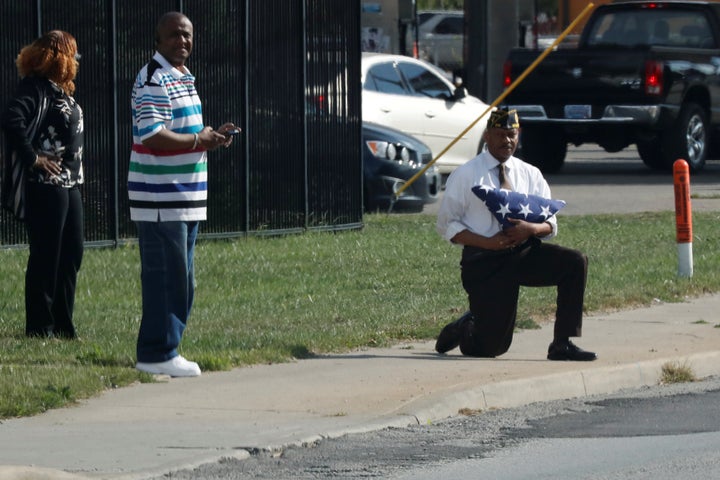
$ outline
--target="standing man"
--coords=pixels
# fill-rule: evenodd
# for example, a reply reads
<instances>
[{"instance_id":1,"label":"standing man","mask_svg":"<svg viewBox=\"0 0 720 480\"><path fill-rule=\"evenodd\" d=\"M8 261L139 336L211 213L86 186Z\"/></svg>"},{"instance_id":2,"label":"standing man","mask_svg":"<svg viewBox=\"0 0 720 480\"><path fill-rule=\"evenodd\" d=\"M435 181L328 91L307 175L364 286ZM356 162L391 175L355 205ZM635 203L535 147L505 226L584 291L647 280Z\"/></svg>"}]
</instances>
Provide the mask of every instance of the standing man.
<instances>
[{"instance_id":1,"label":"standing man","mask_svg":"<svg viewBox=\"0 0 720 480\"><path fill-rule=\"evenodd\" d=\"M513 156L519 140L519 122L516 111L499 110L492 112L484 134L487 150L455 170L448 179L437 219L437 230L446 240L463 246L461 264L461 280L468 295L470 311L444 328L437 339L435 350L442 354L458 346L464 355L479 357L496 357L506 352L511 345L515 323L520 286L557 286L557 306L553 340L546 355L549 360L591 361L597 358L596 353L584 351L573 344L568 338L581 336L583 304L587 273L587 257L581 252L542 241L554 237L557 231L557 222L554 216L541 223L510 219L513 225L504 229L479 197L472 192L473 186L485 185L550 198L550 188L537 168Z\"/></svg>"},{"instance_id":2,"label":"standing man","mask_svg":"<svg viewBox=\"0 0 720 480\"><path fill-rule=\"evenodd\" d=\"M207 193L207 150L230 145L232 138L224 133L236 129L232 123L226 123L217 130L203 125L201 103L194 85L195 78L185 65L193 47L193 25L186 16L178 12L168 12L159 19L155 34L156 52L151 61L139 71L132 92L133 141L128 180L131 219L136 222L141 260L142 315L137 344L137 369L152 374L164 374L176 377L198 376L202 373L197 363L186 360L177 351L192 307L194 292L194 275L193 254L200 221L206 219Z\"/></svg>"}]
</instances>

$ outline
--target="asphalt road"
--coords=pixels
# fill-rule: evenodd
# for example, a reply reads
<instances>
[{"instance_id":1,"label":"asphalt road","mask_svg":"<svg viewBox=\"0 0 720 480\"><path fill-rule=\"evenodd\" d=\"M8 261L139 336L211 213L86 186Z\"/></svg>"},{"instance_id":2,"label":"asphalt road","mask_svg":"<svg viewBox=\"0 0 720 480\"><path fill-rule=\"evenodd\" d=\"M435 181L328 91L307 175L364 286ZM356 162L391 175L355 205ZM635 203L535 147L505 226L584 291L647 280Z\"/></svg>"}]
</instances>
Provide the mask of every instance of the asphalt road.
<instances>
[{"instance_id":1,"label":"asphalt road","mask_svg":"<svg viewBox=\"0 0 720 480\"><path fill-rule=\"evenodd\" d=\"M645 166L634 148L629 148L621 152L610 154L596 146L586 145L579 147L569 147L566 163L560 172L546 175L553 197L567 201L567 205L559 215L611 214L653 211L672 211L675 207L673 178L671 173L654 171ZM702 172L692 175L690 180L692 211L720 211L720 160L710 160ZM424 208L425 213L436 215L440 200Z\"/></svg>"},{"instance_id":2,"label":"asphalt road","mask_svg":"<svg viewBox=\"0 0 720 480\"><path fill-rule=\"evenodd\" d=\"M354 479L375 478L413 480L446 478L475 480L576 478L586 480L662 480L719 478L718 452L720 424L720 378L710 378L700 382L648 387L623 391L614 394L531 404L523 407L477 412L433 424L389 429L325 440L303 447L290 447L281 452L257 451L244 460L231 459L153 479L195 480L270 479Z\"/></svg>"},{"instance_id":3,"label":"asphalt road","mask_svg":"<svg viewBox=\"0 0 720 480\"><path fill-rule=\"evenodd\" d=\"M720 408L720 382L715 378L701 383L655 387L627 392L576 404L561 402L546 405L557 407L563 404L567 407L551 416L529 420L525 426L506 430L507 446L489 453L481 458L455 461L418 469L393 478L420 480L447 478L459 480L495 479L514 480L534 479L539 480L565 478L588 480L704 480L720 477L720 420L717 413Z\"/></svg>"}]
</instances>

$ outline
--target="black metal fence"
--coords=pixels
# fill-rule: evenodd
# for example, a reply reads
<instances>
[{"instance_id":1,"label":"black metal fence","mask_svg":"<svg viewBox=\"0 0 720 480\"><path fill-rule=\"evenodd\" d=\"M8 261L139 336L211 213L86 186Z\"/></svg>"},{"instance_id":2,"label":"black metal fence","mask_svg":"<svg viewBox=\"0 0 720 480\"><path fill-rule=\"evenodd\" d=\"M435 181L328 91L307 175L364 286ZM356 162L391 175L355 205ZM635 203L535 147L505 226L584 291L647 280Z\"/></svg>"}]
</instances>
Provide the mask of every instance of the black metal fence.
<instances>
[{"instance_id":1,"label":"black metal fence","mask_svg":"<svg viewBox=\"0 0 720 480\"><path fill-rule=\"evenodd\" d=\"M0 103L8 99L18 79L14 61L21 48L49 29L63 29L75 35L82 58L77 81L76 98L84 110L86 135L84 196L86 237L88 245L115 245L136 237L130 220L126 184L132 138L130 96L135 74L153 55L153 33L157 19L168 10L183 11L194 24L194 51L187 65L196 77L206 125L216 126L231 120L244 130L230 148L209 152L209 196L208 219L201 228L203 236L229 236L296 232L311 229L340 230L362 226L362 183L360 97L360 3L332 0L0 0L0 18L3 34L0 38ZM4 211L0 216L0 246L22 245L26 242L24 227Z\"/></svg>"}]
</instances>

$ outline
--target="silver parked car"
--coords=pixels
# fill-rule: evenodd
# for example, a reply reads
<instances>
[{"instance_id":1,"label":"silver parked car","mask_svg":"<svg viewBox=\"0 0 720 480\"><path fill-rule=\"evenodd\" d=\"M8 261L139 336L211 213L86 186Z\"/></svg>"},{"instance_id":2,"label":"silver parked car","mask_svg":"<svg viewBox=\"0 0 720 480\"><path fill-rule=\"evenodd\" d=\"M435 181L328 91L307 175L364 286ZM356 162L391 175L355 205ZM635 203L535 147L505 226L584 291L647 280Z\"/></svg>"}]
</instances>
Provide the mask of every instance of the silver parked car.
<instances>
[{"instance_id":1,"label":"silver parked car","mask_svg":"<svg viewBox=\"0 0 720 480\"><path fill-rule=\"evenodd\" d=\"M464 23L464 11L427 10L418 12L417 17L418 31L417 35L418 45L417 53L419 58L434 64L447 71L455 71L463 67ZM407 55L413 55L412 48L415 37L415 31L411 28L407 32L406 44L408 48Z\"/></svg>"}]
</instances>

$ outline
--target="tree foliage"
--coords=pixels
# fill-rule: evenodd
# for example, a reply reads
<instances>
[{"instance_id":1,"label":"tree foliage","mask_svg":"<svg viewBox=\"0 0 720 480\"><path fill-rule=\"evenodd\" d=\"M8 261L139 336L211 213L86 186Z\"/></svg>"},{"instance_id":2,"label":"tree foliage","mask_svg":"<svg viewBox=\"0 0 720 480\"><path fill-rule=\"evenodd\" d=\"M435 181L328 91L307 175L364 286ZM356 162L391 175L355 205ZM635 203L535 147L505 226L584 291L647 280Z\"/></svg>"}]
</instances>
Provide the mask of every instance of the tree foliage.
<instances>
[{"instance_id":1,"label":"tree foliage","mask_svg":"<svg viewBox=\"0 0 720 480\"><path fill-rule=\"evenodd\" d=\"M463 0L417 0L417 10L463 10Z\"/></svg>"},{"instance_id":2,"label":"tree foliage","mask_svg":"<svg viewBox=\"0 0 720 480\"><path fill-rule=\"evenodd\" d=\"M537 0L537 6L538 12L544 12L551 16L557 16L558 12L558 0Z\"/></svg>"},{"instance_id":3,"label":"tree foliage","mask_svg":"<svg viewBox=\"0 0 720 480\"><path fill-rule=\"evenodd\" d=\"M464 2L463 0L416 0L417 8L419 10L432 10L436 9L443 10L462 10ZM538 12L544 12L550 15L557 15L558 11L558 0L537 0L537 6Z\"/></svg>"}]
</instances>

